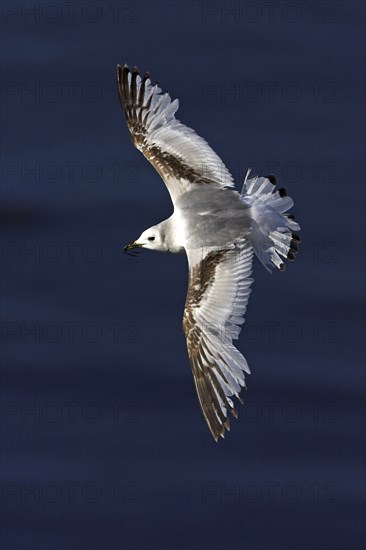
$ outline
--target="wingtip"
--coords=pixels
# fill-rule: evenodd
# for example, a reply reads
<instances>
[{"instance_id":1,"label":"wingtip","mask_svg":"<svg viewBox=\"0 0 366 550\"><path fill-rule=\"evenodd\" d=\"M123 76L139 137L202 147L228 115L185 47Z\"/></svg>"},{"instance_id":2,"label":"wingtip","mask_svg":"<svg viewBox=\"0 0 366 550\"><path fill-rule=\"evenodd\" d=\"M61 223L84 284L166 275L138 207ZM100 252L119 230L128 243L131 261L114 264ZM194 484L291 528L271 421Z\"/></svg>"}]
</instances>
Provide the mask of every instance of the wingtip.
<instances>
[{"instance_id":1,"label":"wingtip","mask_svg":"<svg viewBox=\"0 0 366 550\"><path fill-rule=\"evenodd\" d=\"M228 417L225 422L221 425L221 431L217 430L209 426L211 434L215 442L218 443L220 436L222 439L226 439L225 438L226 429L229 433L230 431L230 423Z\"/></svg>"}]
</instances>

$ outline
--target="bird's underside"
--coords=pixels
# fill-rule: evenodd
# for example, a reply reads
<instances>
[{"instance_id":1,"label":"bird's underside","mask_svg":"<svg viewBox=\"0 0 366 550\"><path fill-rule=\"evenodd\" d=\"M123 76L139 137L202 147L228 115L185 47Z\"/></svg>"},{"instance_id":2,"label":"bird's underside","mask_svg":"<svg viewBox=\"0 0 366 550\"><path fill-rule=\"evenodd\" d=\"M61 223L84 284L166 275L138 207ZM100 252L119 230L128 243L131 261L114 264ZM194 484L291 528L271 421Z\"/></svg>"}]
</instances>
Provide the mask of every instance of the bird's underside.
<instances>
[{"instance_id":1,"label":"bird's underside","mask_svg":"<svg viewBox=\"0 0 366 550\"><path fill-rule=\"evenodd\" d=\"M196 389L204 417L215 440L230 429L229 412L237 417L233 396L241 400L239 394L245 383L245 374L250 372L246 360L232 343L239 336L251 289L253 252L269 271L273 266L284 270L283 258L293 260L298 250L298 237L292 232L300 229L292 215L286 213L294 205L284 189L275 190L275 177L246 177L242 192L235 191L232 176L220 159L203 139L176 119L175 114L178 108L178 100L171 101L169 94L163 94L158 84L153 85L147 72L142 78L137 69L131 70L126 66L117 68L117 81L120 100L134 144L154 166L166 184L174 205L174 214L170 219L187 255L189 266L189 282L183 318L183 326Z\"/></svg>"}]
</instances>

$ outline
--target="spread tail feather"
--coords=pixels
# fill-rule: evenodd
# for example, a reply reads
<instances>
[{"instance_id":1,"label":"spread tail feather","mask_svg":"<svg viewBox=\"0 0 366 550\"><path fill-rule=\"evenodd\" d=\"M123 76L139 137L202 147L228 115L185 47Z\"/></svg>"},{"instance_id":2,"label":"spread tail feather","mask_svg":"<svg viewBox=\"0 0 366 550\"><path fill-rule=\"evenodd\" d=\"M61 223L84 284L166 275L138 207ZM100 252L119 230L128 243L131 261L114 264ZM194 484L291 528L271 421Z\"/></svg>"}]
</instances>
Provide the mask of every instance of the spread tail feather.
<instances>
[{"instance_id":1,"label":"spread tail feather","mask_svg":"<svg viewBox=\"0 0 366 550\"><path fill-rule=\"evenodd\" d=\"M294 216L287 212L293 207L293 200L288 196L285 189L274 190L277 183L276 178L272 175L265 177L250 177L250 169L245 178L241 195L243 200L250 208L252 219L252 230L249 237L255 253L268 271L274 266L281 270L286 269L282 258L293 261L299 249L300 238L293 232L301 230L299 224L295 221Z\"/></svg>"}]
</instances>

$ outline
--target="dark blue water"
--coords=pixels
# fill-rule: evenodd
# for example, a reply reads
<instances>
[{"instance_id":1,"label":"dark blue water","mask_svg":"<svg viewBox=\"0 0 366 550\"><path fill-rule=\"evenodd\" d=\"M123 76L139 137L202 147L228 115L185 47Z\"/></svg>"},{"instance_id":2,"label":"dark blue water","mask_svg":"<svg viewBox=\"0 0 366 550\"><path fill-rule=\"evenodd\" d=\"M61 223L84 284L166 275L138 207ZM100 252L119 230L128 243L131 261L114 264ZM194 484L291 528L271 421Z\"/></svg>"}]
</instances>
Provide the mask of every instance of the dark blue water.
<instances>
[{"instance_id":1,"label":"dark blue water","mask_svg":"<svg viewBox=\"0 0 366 550\"><path fill-rule=\"evenodd\" d=\"M2 459L2 549L9 550L331 550L364 548L364 467L363 240L364 6L362 2L74 2L2 2L2 294L2 393L1 397ZM294 211L302 226L302 252L284 273L267 274L260 264L255 264L255 281L239 346L252 368L244 405L225 440L215 445L200 414L181 327L187 280L186 258L145 252L135 259L121 255L121 247L172 212L169 196L155 171L131 144L115 92L115 64L126 62L146 70L181 102L179 118L206 138L234 173L239 188L248 165L263 174L273 172L295 201Z\"/></svg>"}]
</instances>

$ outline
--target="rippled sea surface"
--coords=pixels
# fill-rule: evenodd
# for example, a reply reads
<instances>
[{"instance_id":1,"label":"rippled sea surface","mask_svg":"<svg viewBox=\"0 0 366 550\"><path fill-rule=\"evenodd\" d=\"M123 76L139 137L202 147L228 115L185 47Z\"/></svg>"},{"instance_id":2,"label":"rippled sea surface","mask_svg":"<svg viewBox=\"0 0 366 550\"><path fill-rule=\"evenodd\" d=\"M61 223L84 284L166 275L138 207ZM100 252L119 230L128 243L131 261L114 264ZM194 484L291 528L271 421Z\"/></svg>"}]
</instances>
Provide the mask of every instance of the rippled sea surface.
<instances>
[{"instance_id":1,"label":"rippled sea surface","mask_svg":"<svg viewBox=\"0 0 366 550\"><path fill-rule=\"evenodd\" d=\"M364 549L364 444L363 247L364 143L363 2L324 2L32 2L2 2L2 229L1 260L2 316L1 453L2 546L3 550L355 550ZM123 256L121 247L138 237L144 229L170 215L172 208L168 193L156 172L131 144L115 91L115 64L126 62L146 70L182 103L177 117L205 137L231 170L239 188L248 166L263 175L273 172L295 201L294 212L302 227L302 252L284 273L269 274L256 262L254 268L255 281L238 347L252 367L244 402L224 441L214 443L200 414L181 326L187 279L186 258L146 251L134 258Z\"/></svg>"}]
</instances>

